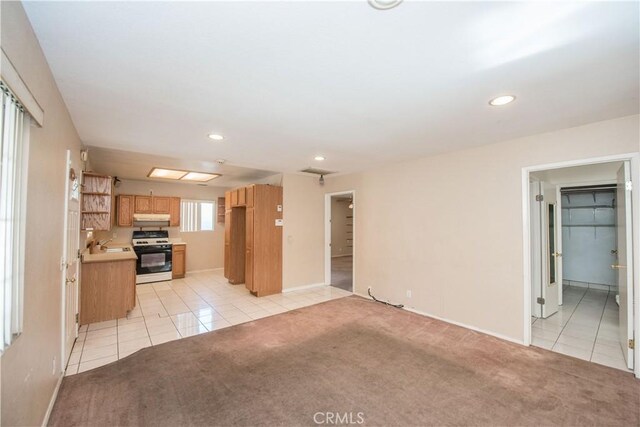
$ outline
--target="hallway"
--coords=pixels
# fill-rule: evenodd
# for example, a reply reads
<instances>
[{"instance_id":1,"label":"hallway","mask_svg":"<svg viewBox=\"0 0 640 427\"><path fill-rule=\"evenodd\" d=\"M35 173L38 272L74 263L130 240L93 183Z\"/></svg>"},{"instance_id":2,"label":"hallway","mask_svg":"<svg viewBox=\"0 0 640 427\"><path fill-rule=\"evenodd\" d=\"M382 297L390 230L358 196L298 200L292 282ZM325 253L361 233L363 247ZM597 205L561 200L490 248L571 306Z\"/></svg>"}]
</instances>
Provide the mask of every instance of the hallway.
<instances>
[{"instance_id":1,"label":"hallway","mask_svg":"<svg viewBox=\"0 0 640 427\"><path fill-rule=\"evenodd\" d=\"M341 256L331 258L331 286L333 286L353 293L353 286L352 282L353 278L353 256Z\"/></svg>"}]
</instances>

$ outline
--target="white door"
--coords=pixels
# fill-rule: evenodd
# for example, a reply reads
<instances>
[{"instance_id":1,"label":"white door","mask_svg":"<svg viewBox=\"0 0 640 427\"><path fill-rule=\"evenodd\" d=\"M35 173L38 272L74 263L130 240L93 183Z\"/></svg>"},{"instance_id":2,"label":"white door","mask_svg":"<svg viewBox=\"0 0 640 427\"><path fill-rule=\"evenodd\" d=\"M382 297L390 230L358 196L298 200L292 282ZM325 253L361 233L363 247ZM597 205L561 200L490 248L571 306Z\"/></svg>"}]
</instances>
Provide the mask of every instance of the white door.
<instances>
[{"instance_id":1,"label":"white door","mask_svg":"<svg viewBox=\"0 0 640 427\"><path fill-rule=\"evenodd\" d=\"M617 244L617 263L611 267L618 270L619 311L619 334L620 342L628 368L633 370L633 351L631 343L633 339L633 276L632 237L631 181L630 166L627 161L618 171L617 180L616 205L617 209L616 216Z\"/></svg>"},{"instance_id":2,"label":"white door","mask_svg":"<svg viewBox=\"0 0 640 427\"><path fill-rule=\"evenodd\" d=\"M562 221L562 203L561 186L556 186L556 220L555 224L556 232L556 262L558 290L558 305L563 306L563 269L562 246L563 245L562 238L563 234Z\"/></svg>"},{"instance_id":3,"label":"white door","mask_svg":"<svg viewBox=\"0 0 640 427\"><path fill-rule=\"evenodd\" d=\"M557 228L557 210L556 187L543 182L542 187L542 200L538 203L541 207L542 229L542 279L541 299L542 317L547 318L557 312L559 308L558 293L558 261L557 240L558 231Z\"/></svg>"},{"instance_id":4,"label":"white door","mask_svg":"<svg viewBox=\"0 0 640 427\"><path fill-rule=\"evenodd\" d=\"M79 224L80 218L79 207L79 188L80 176L73 177L72 169L71 153L67 150L66 183L65 218L63 267L64 293L64 340L63 367L65 366L77 337L78 327L76 316L78 312L78 284L79 262L78 254L79 244Z\"/></svg>"}]
</instances>

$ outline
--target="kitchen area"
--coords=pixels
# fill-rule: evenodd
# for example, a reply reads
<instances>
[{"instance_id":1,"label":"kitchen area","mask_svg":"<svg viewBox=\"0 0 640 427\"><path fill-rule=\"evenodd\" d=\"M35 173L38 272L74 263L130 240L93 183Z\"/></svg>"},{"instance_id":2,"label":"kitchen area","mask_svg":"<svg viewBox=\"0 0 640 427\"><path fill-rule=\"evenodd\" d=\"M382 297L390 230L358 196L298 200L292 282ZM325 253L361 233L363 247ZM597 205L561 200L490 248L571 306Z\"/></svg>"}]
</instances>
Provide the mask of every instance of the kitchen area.
<instances>
[{"instance_id":1,"label":"kitchen area","mask_svg":"<svg viewBox=\"0 0 640 427\"><path fill-rule=\"evenodd\" d=\"M136 285L184 278L188 267L193 271L212 270L223 266L222 252L224 229L224 217L214 214L219 195L224 195L225 188L190 186L162 182L154 183L130 180L121 180L108 175L85 172L82 190L81 230L86 234L85 247L81 254L81 274L79 294L79 325L111 320L124 317L136 306ZM187 228L181 226L181 212L183 205L187 211L185 218L189 223ZM194 247L193 257L187 255L189 245ZM211 217L209 221L203 219L207 214Z\"/></svg>"}]
</instances>

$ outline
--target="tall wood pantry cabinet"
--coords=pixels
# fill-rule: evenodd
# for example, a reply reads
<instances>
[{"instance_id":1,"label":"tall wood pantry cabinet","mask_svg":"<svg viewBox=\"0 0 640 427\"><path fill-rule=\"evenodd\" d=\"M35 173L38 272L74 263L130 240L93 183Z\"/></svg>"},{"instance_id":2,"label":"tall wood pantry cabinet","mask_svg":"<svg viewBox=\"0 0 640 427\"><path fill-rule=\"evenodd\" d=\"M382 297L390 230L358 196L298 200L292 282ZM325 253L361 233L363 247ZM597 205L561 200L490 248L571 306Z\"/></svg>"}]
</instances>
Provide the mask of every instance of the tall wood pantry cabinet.
<instances>
[{"instance_id":1,"label":"tall wood pantry cabinet","mask_svg":"<svg viewBox=\"0 0 640 427\"><path fill-rule=\"evenodd\" d=\"M283 196L282 187L256 184L226 192L225 197L225 258L224 269L225 277L233 284L245 283L246 288L254 295L261 296L280 293L282 289L282 210Z\"/></svg>"}]
</instances>

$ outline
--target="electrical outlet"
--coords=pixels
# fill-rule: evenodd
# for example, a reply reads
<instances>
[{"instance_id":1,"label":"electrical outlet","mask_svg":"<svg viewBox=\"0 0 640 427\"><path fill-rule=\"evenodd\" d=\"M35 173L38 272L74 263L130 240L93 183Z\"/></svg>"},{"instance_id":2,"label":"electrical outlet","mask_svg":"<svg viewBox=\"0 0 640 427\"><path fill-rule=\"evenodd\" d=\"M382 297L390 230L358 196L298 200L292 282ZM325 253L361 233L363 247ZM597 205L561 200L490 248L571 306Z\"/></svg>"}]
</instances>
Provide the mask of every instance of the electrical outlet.
<instances>
[{"instance_id":1,"label":"electrical outlet","mask_svg":"<svg viewBox=\"0 0 640 427\"><path fill-rule=\"evenodd\" d=\"M116 239L118 235L117 232L114 232L112 236L112 238L115 240Z\"/></svg>"},{"instance_id":2,"label":"electrical outlet","mask_svg":"<svg viewBox=\"0 0 640 427\"><path fill-rule=\"evenodd\" d=\"M406 297L408 298L412 298L412 292L411 290L407 290L406 293Z\"/></svg>"}]
</instances>

